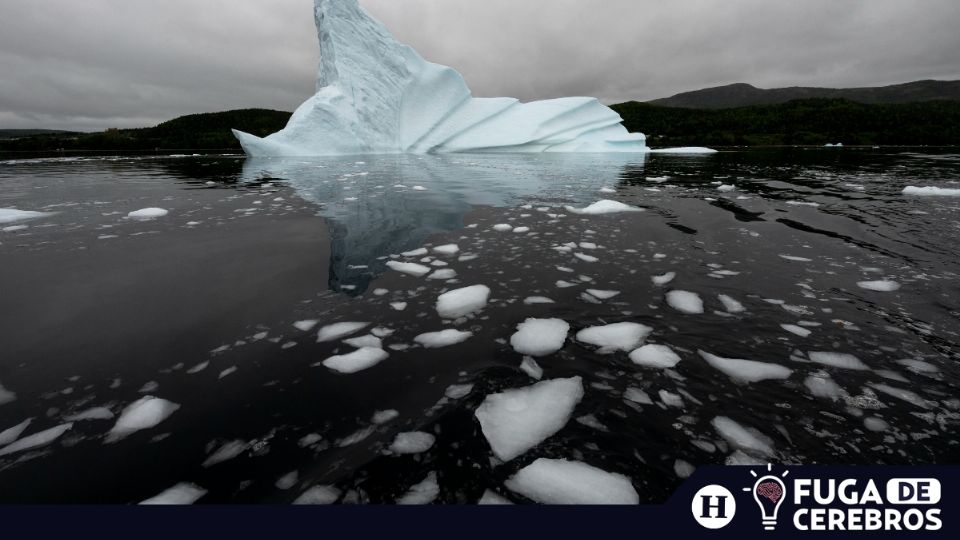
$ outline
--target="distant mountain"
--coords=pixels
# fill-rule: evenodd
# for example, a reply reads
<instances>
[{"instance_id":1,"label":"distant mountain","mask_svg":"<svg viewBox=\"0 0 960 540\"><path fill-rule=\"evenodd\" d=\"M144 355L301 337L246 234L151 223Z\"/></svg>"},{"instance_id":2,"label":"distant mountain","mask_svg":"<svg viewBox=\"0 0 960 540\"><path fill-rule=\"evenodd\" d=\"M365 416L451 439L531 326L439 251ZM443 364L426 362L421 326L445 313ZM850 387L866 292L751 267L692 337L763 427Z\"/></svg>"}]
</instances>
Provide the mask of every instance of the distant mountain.
<instances>
[{"instance_id":1,"label":"distant mountain","mask_svg":"<svg viewBox=\"0 0 960 540\"><path fill-rule=\"evenodd\" d=\"M25 137L29 137L41 135L60 135L64 136L73 135L77 135L80 133L61 130L35 129L0 129L0 139L16 139Z\"/></svg>"},{"instance_id":2,"label":"distant mountain","mask_svg":"<svg viewBox=\"0 0 960 540\"><path fill-rule=\"evenodd\" d=\"M678 94L672 97L655 100L648 103L664 106L703 109L716 109L763 105L780 104L799 99L843 99L855 102L871 104L894 104L946 100L953 101L960 100L960 81L947 81L926 80L902 84L879 87L838 89L809 87L794 87L774 89L761 89L745 83L740 83Z\"/></svg>"}]
</instances>

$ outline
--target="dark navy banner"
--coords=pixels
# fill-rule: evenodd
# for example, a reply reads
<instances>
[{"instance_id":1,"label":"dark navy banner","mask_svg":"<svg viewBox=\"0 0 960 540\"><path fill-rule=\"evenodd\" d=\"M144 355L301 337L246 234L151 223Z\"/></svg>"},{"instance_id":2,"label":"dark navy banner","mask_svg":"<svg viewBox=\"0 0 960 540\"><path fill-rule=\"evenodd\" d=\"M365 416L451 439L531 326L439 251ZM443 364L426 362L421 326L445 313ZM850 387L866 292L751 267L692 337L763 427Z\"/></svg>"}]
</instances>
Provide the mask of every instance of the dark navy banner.
<instances>
[{"instance_id":1,"label":"dark navy banner","mask_svg":"<svg viewBox=\"0 0 960 540\"><path fill-rule=\"evenodd\" d=\"M212 538L364 538L370 536L429 538L622 538L789 538L840 537L957 538L960 533L960 507L956 493L960 486L960 467L822 467L773 465L750 467L701 467L665 504L630 507L390 507L360 506L322 507L241 506L189 507L0 507L2 538L66 537L171 538L208 536Z\"/></svg>"}]
</instances>

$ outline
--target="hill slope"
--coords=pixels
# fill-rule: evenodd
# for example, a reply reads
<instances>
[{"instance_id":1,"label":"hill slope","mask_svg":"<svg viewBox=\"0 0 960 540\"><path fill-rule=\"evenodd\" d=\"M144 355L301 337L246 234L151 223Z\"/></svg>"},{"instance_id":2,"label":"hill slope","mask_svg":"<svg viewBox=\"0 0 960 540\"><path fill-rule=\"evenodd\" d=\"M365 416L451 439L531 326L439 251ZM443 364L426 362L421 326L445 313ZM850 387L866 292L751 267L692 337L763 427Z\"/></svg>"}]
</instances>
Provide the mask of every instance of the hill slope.
<instances>
[{"instance_id":1,"label":"hill slope","mask_svg":"<svg viewBox=\"0 0 960 540\"><path fill-rule=\"evenodd\" d=\"M662 106L709 109L729 108L759 105L779 104L800 99L844 99L860 103L879 104L909 103L942 100L960 100L960 81L942 81L926 80L896 85L880 87L840 89L805 87L794 87L774 89L761 89L745 83L741 83L678 94L672 97L655 100L648 103Z\"/></svg>"}]
</instances>

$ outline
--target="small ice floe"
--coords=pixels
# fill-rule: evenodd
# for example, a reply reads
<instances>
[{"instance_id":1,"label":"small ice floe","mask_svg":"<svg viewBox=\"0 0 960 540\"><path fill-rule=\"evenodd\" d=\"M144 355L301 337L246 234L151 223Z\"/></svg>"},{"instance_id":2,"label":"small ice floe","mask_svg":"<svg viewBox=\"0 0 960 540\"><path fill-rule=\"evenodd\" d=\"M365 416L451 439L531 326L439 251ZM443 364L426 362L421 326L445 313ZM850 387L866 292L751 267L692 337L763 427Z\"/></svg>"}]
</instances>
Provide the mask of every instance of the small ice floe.
<instances>
[{"instance_id":1,"label":"small ice floe","mask_svg":"<svg viewBox=\"0 0 960 540\"><path fill-rule=\"evenodd\" d=\"M358 337L344 340L343 343L355 348L360 349L365 347L376 348L382 348L382 339L374 335L366 335Z\"/></svg>"},{"instance_id":2,"label":"small ice floe","mask_svg":"<svg viewBox=\"0 0 960 540\"><path fill-rule=\"evenodd\" d=\"M905 195L916 196L939 196L960 197L960 189L950 188L944 188L929 186L922 187L912 186L908 186L901 192Z\"/></svg>"},{"instance_id":3,"label":"small ice floe","mask_svg":"<svg viewBox=\"0 0 960 540\"><path fill-rule=\"evenodd\" d=\"M295 322L293 325L296 329L306 333L314 328L319 324L319 320L311 319L313 320L303 320Z\"/></svg>"},{"instance_id":4,"label":"small ice floe","mask_svg":"<svg viewBox=\"0 0 960 540\"><path fill-rule=\"evenodd\" d=\"M170 212L168 210L160 208L146 208L128 213L127 217L134 220L152 220L167 216Z\"/></svg>"},{"instance_id":5,"label":"small ice floe","mask_svg":"<svg viewBox=\"0 0 960 540\"><path fill-rule=\"evenodd\" d=\"M787 255L781 254L779 257L786 260L794 262L812 262L812 259L807 258L798 256Z\"/></svg>"},{"instance_id":6,"label":"small ice floe","mask_svg":"<svg viewBox=\"0 0 960 540\"><path fill-rule=\"evenodd\" d=\"M35 448L46 446L55 441L73 427L73 423L66 423L20 439L0 449L0 456L8 455Z\"/></svg>"},{"instance_id":7,"label":"small ice floe","mask_svg":"<svg viewBox=\"0 0 960 540\"><path fill-rule=\"evenodd\" d=\"M668 407L683 408L684 405L682 397L678 394L672 393L666 390L659 390L659 396L662 403Z\"/></svg>"},{"instance_id":8,"label":"small ice floe","mask_svg":"<svg viewBox=\"0 0 960 540\"><path fill-rule=\"evenodd\" d=\"M577 333L576 339L580 342L600 347L599 354L609 354L619 351L629 352L635 349L642 343L644 339L652 333L653 328L637 323L625 322L587 328Z\"/></svg>"},{"instance_id":9,"label":"small ice floe","mask_svg":"<svg viewBox=\"0 0 960 540\"><path fill-rule=\"evenodd\" d=\"M808 329L804 328L800 326L788 324L783 324L779 326L784 330L803 338L809 337L813 332Z\"/></svg>"},{"instance_id":10,"label":"small ice floe","mask_svg":"<svg viewBox=\"0 0 960 540\"><path fill-rule=\"evenodd\" d=\"M335 341L343 338L367 328L372 323L366 322L343 322L325 326L318 331L317 343L321 343Z\"/></svg>"},{"instance_id":11,"label":"small ice floe","mask_svg":"<svg viewBox=\"0 0 960 540\"><path fill-rule=\"evenodd\" d=\"M233 440L223 444L204 461L202 466L208 468L235 458L247 451L250 446L248 442L241 440Z\"/></svg>"},{"instance_id":12,"label":"small ice floe","mask_svg":"<svg viewBox=\"0 0 960 540\"><path fill-rule=\"evenodd\" d=\"M416 277L422 277L430 273L433 270L427 266L415 263L407 263L396 261L390 261L385 264L390 269L398 272Z\"/></svg>"},{"instance_id":13,"label":"small ice floe","mask_svg":"<svg viewBox=\"0 0 960 540\"><path fill-rule=\"evenodd\" d=\"M336 488L332 486L322 485L318 485L310 488L301 494L293 503L295 505L329 505L333 504L340 498L341 492Z\"/></svg>"},{"instance_id":14,"label":"small ice floe","mask_svg":"<svg viewBox=\"0 0 960 540\"><path fill-rule=\"evenodd\" d=\"M581 462L554 459L540 458L520 471L505 482L505 486L512 491L541 504L570 505L633 505L639 503L639 497L630 479L623 475L608 472Z\"/></svg>"},{"instance_id":15,"label":"small ice floe","mask_svg":"<svg viewBox=\"0 0 960 540\"><path fill-rule=\"evenodd\" d=\"M939 372L939 368L927 362L914 359L902 359L895 362L904 366L912 372L920 374L934 374Z\"/></svg>"},{"instance_id":16,"label":"small ice floe","mask_svg":"<svg viewBox=\"0 0 960 540\"><path fill-rule=\"evenodd\" d=\"M498 224L494 226L493 225L493 230L500 232L509 232L513 230L512 226L508 224Z\"/></svg>"},{"instance_id":17,"label":"small ice floe","mask_svg":"<svg viewBox=\"0 0 960 540\"><path fill-rule=\"evenodd\" d=\"M417 249L401 253L402 256L407 258L418 257L422 257L428 254L429 252L427 248L422 247Z\"/></svg>"},{"instance_id":18,"label":"small ice floe","mask_svg":"<svg viewBox=\"0 0 960 540\"><path fill-rule=\"evenodd\" d=\"M748 360L723 358L703 351L698 351L701 357L710 365L735 380L743 382L756 382L771 379L786 379L792 374L792 370L782 365Z\"/></svg>"},{"instance_id":19,"label":"small ice floe","mask_svg":"<svg viewBox=\"0 0 960 540\"><path fill-rule=\"evenodd\" d=\"M446 280L455 279L458 275L456 271L452 269L441 269L436 271L432 274L428 276L427 280Z\"/></svg>"},{"instance_id":20,"label":"small ice floe","mask_svg":"<svg viewBox=\"0 0 960 540\"><path fill-rule=\"evenodd\" d=\"M591 263L598 262L599 258L581 253L575 253L574 256L578 259L585 262Z\"/></svg>"},{"instance_id":21,"label":"small ice floe","mask_svg":"<svg viewBox=\"0 0 960 540\"><path fill-rule=\"evenodd\" d=\"M754 428L746 427L727 417L720 416L713 419L711 423L718 433L734 448L750 453L760 454L766 457L774 457L775 454L772 439L771 439Z\"/></svg>"},{"instance_id":22,"label":"small ice floe","mask_svg":"<svg viewBox=\"0 0 960 540\"><path fill-rule=\"evenodd\" d=\"M389 451L398 455L405 455L418 454L426 452L432 448L435 443L435 436L429 433L421 432L409 432L398 434L389 448Z\"/></svg>"},{"instance_id":23,"label":"small ice floe","mask_svg":"<svg viewBox=\"0 0 960 540\"><path fill-rule=\"evenodd\" d=\"M551 355L563 348L570 329L569 323L559 319L538 319L530 318L517 326L517 332L513 334L510 340L511 345L517 353L528 356L539 357Z\"/></svg>"},{"instance_id":24,"label":"small ice floe","mask_svg":"<svg viewBox=\"0 0 960 540\"><path fill-rule=\"evenodd\" d=\"M19 424L2 431L0 431L0 447L5 446L17 440L20 436L29 426L32 423L33 419L31 418L24 421Z\"/></svg>"},{"instance_id":25,"label":"small ice floe","mask_svg":"<svg viewBox=\"0 0 960 540\"><path fill-rule=\"evenodd\" d=\"M644 405L652 405L653 402L649 395L644 391L634 387L630 387L625 391L623 396L625 400Z\"/></svg>"},{"instance_id":26,"label":"small ice floe","mask_svg":"<svg viewBox=\"0 0 960 540\"><path fill-rule=\"evenodd\" d=\"M576 208L572 206L565 206L566 211L574 214L583 215L599 215L620 213L627 212L643 212L643 209L625 204L617 201L609 200L602 200L583 208Z\"/></svg>"},{"instance_id":27,"label":"small ice floe","mask_svg":"<svg viewBox=\"0 0 960 540\"><path fill-rule=\"evenodd\" d=\"M819 207L820 205L819 203L806 201L795 200L791 200L786 202L785 204L793 206L802 206L815 207Z\"/></svg>"},{"instance_id":28,"label":"small ice floe","mask_svg":"<svg viewBox=\"0 0 960 540\"><path fill-rule=\"evenodd\" d=\"M161 423L179 409L180 405L167 400L151 396L147 396L125 407L116 423L109 433L106 440L107 443L114 443L125 438L138 431L152 428Z\"/></svg>"},{"instance_id":29,"label":"small ice floe","mask_svg":"<svg viewBox=\"0 0 960 540\"><path fill-rule=\"evenodd\" d=\"M452 385L446 389L444 394L448 399L458 400L468 396L474 389L474 384L460 384L458 385Z\"/></svg>"},{"instance_id":30,"label":"small ice floe","mask_svg":"<svg viewBox=\"0 0 960 540\"><path fill-rule=\"evenodd\" d=\"M864 419L864 427L868 430L874 432L881 432L889 430L890 426L887 422L877 417L868 417Z\"/></svg>"},{"instance_id":31,"label":"small ice floe","mask_svg":"<svg viewBox=\"0 0 960 540\"><path fill-rule=\"evenodd\" d=\"M433 248L433 252L444 255L454 255L460 252L460 247L456 244L449 244L445 245L439 246Z\"/></svg>"},{"instance_id":32,"label":"small ice floe","mask_svg":"<svg viewBox=\"0 0 960 540\"><path fill-rule=\"evenodd\" d=\"M439 494L439 486L436 472L430 472L423 481L411 487L408 492L395 502L399 505L425 505L434 502Z\"/></svg>"},{"instance_id":33,"label":"small ice floe","mask_svg":"<svg viewBox=\"0 0 960 540\"><path fill-rule=\"evenodd\" d=\"M457 319L480 311L486 307L491 293L490 289L483 285L476 285L450 291L439 296L436 305L436 309L440 317L444 319Z\"/></svg>"},{"instance_id":34,"label":"small ice floe","mask_svg":"<svg viewBox=\"0 0 960 540\"><path fill-rule=\"evenodd\" d=\"M828 375L823 373L821 374L814 374L807 377L804 382L805 386L814 397L829 399L836 401L843 398L847 393Z\"/></svg>"},{"instance_id":35,"label":"small ice floe","mask_svg":"<svg viewBox=\"0 0 960 540\"><path fill-rule=\"evenodd\" d=\"M19 210L10 208L0 208L0 224L3 224L36 219L52 216L52 213Z\"/></svg>"},{"instance_id":36,"label":"small ice floe","mask_svg":"<svg viewBox=\"0 0 960 540\"><path fill-rule=\"evenodd\" d=\"M194 366L186 371L187 374L195 374L203 371L208 368L210 363L209 360L201 363Z\"/></svg>"},{"instance_id":37,"label":"small ice floe","mask_svg":"<svg viewBox=\"0 0 960 540\"><path fill-rule=\"evenodd\" d=\"M620 295L621 291L607 290L587 289L587 293L600 300L608 300Z\"/></svg>"},{"instance_id":38,"label":"small ice floe","mask_svg":"<svg viewBox=\"0 0 960 540\"><path fill-rule=\"evenodd\" d=\"M724 306L725 310L729 313L734 314L742 313L746 311L745 307L738 301L730 296L721 294L718 298Z\"/></svg>"},{"instance_id":39,"label":"small ice floe","mask_svg":"<svg viewBox=\"0 0 960 540\"><path fill-rule=\"evenodd\" d=\"M858 287L867 290L879 292L893 292L897 291L902 287L899 283L887 280L882 280L880 281L862 281L857 283Z\"/></svg>"},{"instance_id":40,"label":"small ice floe","mask_svg":"<svg viewBox=\"0 0 960 540\"><path fill-rule=\"evenodd\" d=\"M531 296L533 297L528 297L524 300L524 304L528 305L547 304L551 304L556 303L551 299L546 297L540 296Z\"/></svg>"},{"instance_id":41,"label":"small ice floe","mask_svg":"<svg viewBox=\"0 0 960 540\"><path fill-rule=\"evenodd\" d=\"M672 282L676 278L677 274L674 272L669 272L662 275L654 276L651 279L654 284L658 286L664 286Z\"/></svg>"},{"instance_id":42,"label":"small ice floe","mask_svg":"<svg viewBox=\"0 0 960 540\"><path fill-rule=\"evenodd\" d=\"M477 505L513 505L514 503L508 499L488 489L483 494L477 503Z\"/></svg>"},{"instance_id":43,"label":"small ice floe","mask_svg":"<svg viewBox=\"0 0 960 540\"><path fill-rule=\"evenodd\" d=\"M514 233L519 234L524 234L530 232L531 228L525 226L523 227L518 227L514 229L513 230Z\"/></svg>"},{"instance_id":44,"label":"small ice floe","mask_svg":"<svg viewBox=\"0 0 960 540\"><path fill-rule=\"evenodd\" d=\"M388 423L399 417L399 411L392 409L387 410L378 411L373 414L370 421L376 425L383 425Z\"/></svg>"},{"instance_id":45,"label":"small ice floe","mask_svg":"<svg viewBox=\"0 0 960 540\"><path fill-rule=\"evenodd\" d=\"M871 384L870 386L876 390L921 408L928 409L931 407L926 400L914 392L907 390L894 387L884 384Z\"/></svg>"},{"instance_id":46,"label":"small ice floe","mask_svg":"<svg viewBox=\"0 0 960 540\"><path fill-rule=\"evenodd\" d=\"M96 407L65 417L64 419L69 422L71 422L105 420L111 420L115 416L109 408L103 407Z\"/></svg>"},{"instance_id":47,"label":"small ice floe","mask_svg":"<svg viewBox=\"0 0 960 540\"><path fill-rule=\"evenodd\" d=\"M731 192L735 190L735 186L731 185L719 185L721 186L717 187L717 191L724 192Z\"/></svg>"},{"instance_id":48,"label":"small ice floe","mask_svg":"<svg viewBox=\"0 0 960 540\"><path fill-rule=\"evenodd\" d=\"M299 475L298 471L293 471L281 477L275 482L275 486L277 489L285 491L291 489L296 485L299 480Z\"/></svg>"},{"instance_id":49,"label":"small ice floe","mask_svg":"<svg viewBox=\"0 0 960 540\"><path fill-rule=\"evenodd\" d=\"M543 376L544 372L537 362L530 356L524 358L520 366L521 371L522 371L535 380L541 380Z\"/></svg>"},{"instance_id":50,"label":"small ice floe","mask_svg":"<svg viewBox=\"0 0 960 540\"><path fill-rule=\"evenodd\" d=\"M236 366L232 366L228 368L223 370L222 370L218 376L218 379L223 379L237 372L238 371L238 367Z\"/></svg>"},{"instance_id":51,"label":"small ice floe","mask_svg":"<svg viewBox=\"0 0 960 540\"><path fill-rule=\"evenodd\" d=\"M495 455L502 461L509 461L523 454L555 434L566 425L584 395L582 380L579 376L568 379L558 379L541 382L529 387L507 390L501 393L489 395L475 413L483 432Z\"/></svg>"},{"instance_id":52,"label":"small ice floe","mask_svg":"<svg viewBox=\"0 0 960 540\"><path fill-rule=\"evenodd\" d=\"M391 308L396 311L403 311L407 309L408 305L408 303L404 302L395 302L390 304Z\"/></svg>"},{"instance_id":53,"label":"small ice floe","mask_svg":"<svg viewBox=\"0 0 960 540\"><path fill-rule=\"evenodd\" d=\"M713 154L718 152L717 150L704 147L677 147L675 148L670 148L654 149L650 150L651 153L670 154L687 154L691 155L696 154Z\"/></svg>"},{"instance_id":54,"label":"small ice floe","mask_svg":"<svg viewBox=\"0 0 960 540\"><path fill-rule=\"evenodd\" d=\"M693 465L688 462L683 460L677 459L674 464L674 471L678 478L685 479L690 477L694 473L696 469Z\"/></svg>"},{"instance_id":55,"label":"small ice floe","mask_svg":"<svg viewBox=\"0 0 960 540\"><path fill-rule=\"evenodd\" d=\"M348 354L334 356L323 361L322 365L334 371L344 374L353 374L373 367L387 359L390 355L384 350L379 348L365 347Z\"/></svg>"},{"instance_id":56,"label":"small ice floe","mask_svg":"<svg viewBox=\"0 0 960 540\"><path fill-rule=\"evenodd\" d=\"M144 500L138 504L143 505L191 505L207 494L207 490L193 484L187 483L180 483L151 498Z\"/></svg>"},{"instance_id":57,"label":"small ice floe","mask_svg":"<svg viewBox=\"0 0 960 540\"><path fill-rule=\"evenodd\" d=\"M568 282L564 280L559 280L554 284L559 288L570 288L575 287L578 285L575 283Z\"/></svg>"},{"instance_id":58,"label":"small ice floe","mask_svg":"<svg viewBox=\"0 0 960 540\"><path fill-rule=\"evenodd\" d=\"M6 404L16 400L16 394L11 391L6 389L1 383L0 385L0 405Z\"/></svg>"},{"instance_id":59,"label":"small ice floe","mask_svg":"<svg viewBox=\"0 0 960 540\"><path fill-rule=\"evenodd\" d=\"M449 329L438 332L428 333L422 334L414 338L414 342L418 343L426 348L439 348L446 347L462 343L474 336L473 333L468 331L461 331L453 329Z\"/></svg>"},{"instance_id":60,"label":"small ice floe","mask_svg":"<svg viewBox=\"0 0 960 540\"><path fill-rule=\"evenodd\" d=\"M854 355L844 353L828 352L810 352L808 355L810 360L816 363L836 368L865 371L871 369Z\"/></svg>"},{"instance_id":61,"label":"small ice floe","mask_svg":"<svg viewBox=\"0 0 960 540\"><path fill-rule=\"evenodd\" d=\"M428 189L426 187L417 185L412 188L415 191L427 191Z\"/></svg>"},{"instance_id":62,"label":"small ice floe","mask_svg":"<svg viewBox=\"0 0 960 540\"><path fill-rule=\"evenodd\" d=\"M669 346L654 344L648 344L630 353L630 358L633 363L645 367L660 369L669 369L674 367L682 360Z\"/></svg>"},{"instance_id":63,"label":"small ice floe","mask_svg":"<svg viewBox=\"0 0 960 540\"><path fill-rule=\"evenodd\" d=\"M686 291L678 290L668 292L666 297L668 305L679 312L689 314L700 314L704 313L704 307L703 302L698 294Z\"/></svg>"}]
</instances>

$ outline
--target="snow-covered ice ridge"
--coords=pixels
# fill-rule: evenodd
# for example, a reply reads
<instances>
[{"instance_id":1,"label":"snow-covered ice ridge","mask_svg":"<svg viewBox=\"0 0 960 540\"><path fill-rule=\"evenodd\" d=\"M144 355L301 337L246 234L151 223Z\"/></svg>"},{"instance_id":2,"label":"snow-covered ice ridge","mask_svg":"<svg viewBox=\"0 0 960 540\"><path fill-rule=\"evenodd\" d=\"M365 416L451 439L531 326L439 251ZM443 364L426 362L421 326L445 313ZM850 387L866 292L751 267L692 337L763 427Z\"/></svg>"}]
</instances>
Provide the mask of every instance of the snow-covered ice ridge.
<instances>
[{"instance_id":1,"label":"snow-covered ice ridge","mask_svg":"<svg viewBox=\"0 0 960 540\"><path fill-rule=\"evenodd\" d=\"M321 50L316 94L297 109L284 130L264 138L233 130L249 156L312 156L379 153L524 152L648 152L644 134L629 133L621 124L623 118L594 98L575 97L523 103L513 98L474 98L461 75L452 68L428 62L412 48L397 41L386 28L363 9L356 0L315 0L315 16Z\"/></svg>"}]
</instances>

